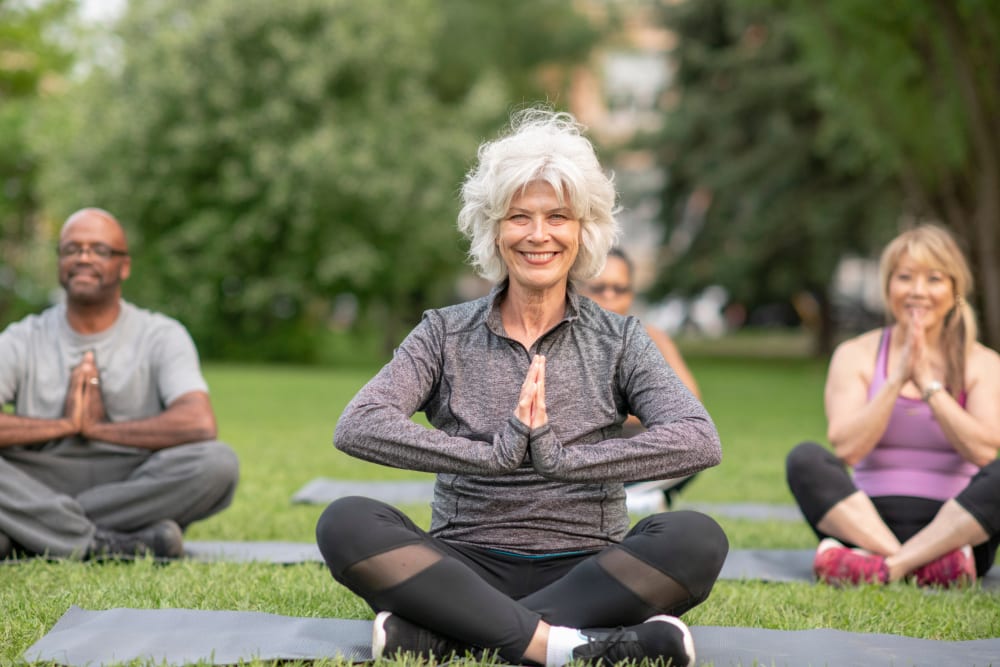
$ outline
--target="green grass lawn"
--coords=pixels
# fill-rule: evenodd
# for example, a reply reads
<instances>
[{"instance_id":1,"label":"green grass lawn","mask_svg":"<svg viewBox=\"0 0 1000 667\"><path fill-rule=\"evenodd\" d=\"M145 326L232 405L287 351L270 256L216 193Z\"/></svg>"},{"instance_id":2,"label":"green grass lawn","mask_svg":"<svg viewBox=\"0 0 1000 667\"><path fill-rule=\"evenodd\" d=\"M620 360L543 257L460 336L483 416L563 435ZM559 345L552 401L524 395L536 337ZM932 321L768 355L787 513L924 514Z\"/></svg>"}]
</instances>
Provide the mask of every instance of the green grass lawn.
<instances>
[{"instance_id":1,"label":"green grass lawn","mask_svg":"<svg viewBox=\"0 0 1000 667\"><path fill-rule=\"evenodd\" d=\"M340 454L331 444L334 425L344 405L375 369L352 371L318 368L206 365L222 438L236 447L242 462L242 479L233 505L221 514L191 527L187 537L198 540L267 540L312 541L315 522L323 507L291 504L289 497L307 481L320 476L362 479L423 478L421 474L375 466ZM179 562L161 566L151 562L100 564L36 561L0 567L0 665L16 663L25 649L44 635L71 604L92 610L119 607L247 610L306 617L371 618L371 611L316 564L286 565ZM803 439L825 440L821 395L826 363L800 359L691 356L689 360L723 439L723 464L700 474L684 493L688 501L792 503L783 475L784 454ZM1000 593L979 590L931 592L907 584L839 590L811 585L721 581L708 601L685 616L688 624L797 629L823 627L862 632L893 633L925 638L958 640L1000 637ZM810 548L816 541L804 524L722 520L734 548ZM403 508L425 526L429 521L429 508L416 506Z\"/></svg>"}]
</instances>

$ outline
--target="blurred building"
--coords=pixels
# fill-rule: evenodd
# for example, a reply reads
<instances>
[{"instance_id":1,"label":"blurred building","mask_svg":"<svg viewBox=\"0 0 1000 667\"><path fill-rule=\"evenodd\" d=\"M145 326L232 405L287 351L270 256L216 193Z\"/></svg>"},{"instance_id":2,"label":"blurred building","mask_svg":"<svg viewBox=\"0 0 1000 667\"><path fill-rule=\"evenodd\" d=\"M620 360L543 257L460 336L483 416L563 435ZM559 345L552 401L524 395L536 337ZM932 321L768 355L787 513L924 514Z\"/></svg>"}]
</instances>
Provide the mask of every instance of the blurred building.
<instances>
[{"instance_id":1,"label":"blurred building","mask_svg":"<svg viewBox=\"0 0 1000 667\"><path fill-rule=\"evenodd\" d=\"M671 102L673 75L670 54L676 43L675 35L655 22L652 4L625 1L598 2L585 0L579 6L597 22L620 21L620 30L604 42L604 46L595 52L587 66L579 66L573 77L569 100L569 108L588 129L603 151L603 163L613 171L621 199L622 210L619 216L623 229L622 246L636 263L636 284L640 291L649 285L656 273L655 260L663 238L663 228L659 220L661 212L660 193L665 183L665 175L650 150L630 150L625 147L639 133L656 133L662 128L664 110Z\"/></svg>"}]
</instances>

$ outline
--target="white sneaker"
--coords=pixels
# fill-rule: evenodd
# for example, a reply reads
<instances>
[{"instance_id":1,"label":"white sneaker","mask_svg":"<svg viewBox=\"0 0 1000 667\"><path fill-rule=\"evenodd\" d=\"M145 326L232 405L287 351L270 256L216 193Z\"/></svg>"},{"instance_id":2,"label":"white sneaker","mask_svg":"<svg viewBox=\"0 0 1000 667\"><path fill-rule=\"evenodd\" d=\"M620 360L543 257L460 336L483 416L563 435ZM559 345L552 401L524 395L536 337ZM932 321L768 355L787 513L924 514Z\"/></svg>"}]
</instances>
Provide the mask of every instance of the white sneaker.
<instances>
[{"instance_id":1,"label":"white sneaker","mask_svg":"<svg viewBox=\"0 0 1000 667\"><path fill-rule=\"evenodd\" d=\"M649 515L667 511L666 499L662 491L658 489L638 492L633 492L626 488L626 503L627 509L630 514L641 515Z\"/></svg>"}]
</instances>

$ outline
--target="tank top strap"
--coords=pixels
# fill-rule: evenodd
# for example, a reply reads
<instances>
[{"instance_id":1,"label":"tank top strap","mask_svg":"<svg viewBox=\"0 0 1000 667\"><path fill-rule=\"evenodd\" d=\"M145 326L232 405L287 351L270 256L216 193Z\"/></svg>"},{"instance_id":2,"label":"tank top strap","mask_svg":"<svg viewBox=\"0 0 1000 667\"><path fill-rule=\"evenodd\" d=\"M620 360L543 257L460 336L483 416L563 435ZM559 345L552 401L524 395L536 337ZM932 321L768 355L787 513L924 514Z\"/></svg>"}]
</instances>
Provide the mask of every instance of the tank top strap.
<instances>
[{"instance_id":1,"label":"tank top strap","mask_svg":"<svg viewBox=\"0 0 1000 667\"><path fill-rule=\"evenodd\" d=\"M888 375L888 355L891 339L892 327L884 327L881 334L879 346L875 363L875 368L869 388L869 397L874 396L884 383Z\"/></svg>"}]
</instances>

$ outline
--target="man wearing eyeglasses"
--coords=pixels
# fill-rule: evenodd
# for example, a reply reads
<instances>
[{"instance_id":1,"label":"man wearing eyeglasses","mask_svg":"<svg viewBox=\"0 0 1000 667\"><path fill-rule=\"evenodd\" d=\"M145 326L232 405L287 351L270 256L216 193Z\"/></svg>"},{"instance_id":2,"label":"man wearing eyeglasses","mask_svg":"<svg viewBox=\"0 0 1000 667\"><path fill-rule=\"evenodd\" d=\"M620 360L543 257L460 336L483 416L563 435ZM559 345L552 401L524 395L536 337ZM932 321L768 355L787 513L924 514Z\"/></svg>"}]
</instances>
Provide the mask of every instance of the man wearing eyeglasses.
<instances>
[{"instance_id":1,"label":"man wearing eyeglasses","mask_svg":"<svg viewBox=\"0 0 1000 667\"><path fill-rule=\"evenodd\" d=\"M179 557L183 552L182 530L189 524L224 509L231 501L239 475L235 452L217 440L216 421L193 341L181 323L122 300L122 285L132 270L124 229L109 212L89 207L71 215L62 227L58 247L58 277L66 295L63 302L8 326L0 335L0 406L13 405L13 411L0 411L0 559L17 552L71 558Z\"/></svg>"}]
</instances>

